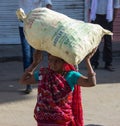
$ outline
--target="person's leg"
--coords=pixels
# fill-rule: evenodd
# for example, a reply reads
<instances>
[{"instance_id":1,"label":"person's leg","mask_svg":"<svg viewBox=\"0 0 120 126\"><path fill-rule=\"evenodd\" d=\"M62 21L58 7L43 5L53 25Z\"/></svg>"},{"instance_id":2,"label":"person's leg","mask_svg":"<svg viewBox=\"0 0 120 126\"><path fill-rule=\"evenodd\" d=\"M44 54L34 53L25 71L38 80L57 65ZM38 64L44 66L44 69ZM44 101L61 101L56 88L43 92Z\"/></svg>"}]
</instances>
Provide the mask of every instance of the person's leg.
<instances>
[{"instance_id":1,"label":"person's leg","mask_svg":"<svg viewBox=\"0 0 120 126\"><path fill-rule=\"evenodd\" d=\"M28 43L25 38L23 30L23 27L19 27L20 36L22 48L23 58L23 64L24 72L26 68L32 63L33 55L33 49ZM32 86L31 85L27 85L26 88L25 93L30 93L32 90Z\"/></svg>"},{"instance_id":2,"label":"person's leg","mask_svg":"<svg viewBox=\"0 0 120 126\"><path fill-rule=\"evenodd\" d=\"M91 59L91 63L94 69L97 69L99 65L98 59L99 61L100 54L99 47Z\"/></svg>"},{"instance_id":3,"label":"person's leg","mask_svg":"<svg viewBox=\"0 0 120 126\"><path fill-rule=\"evenodd\" d=\"M105 35L104 38L104 42L103 55L103 60L105 63L105 69L106 69L110 71L114 71L114 69L112 67L112 59L113 61L112 56L112 37L109 35ZM113 31L113 22L109 22L109 24L106 20L106 24L105 28L111 31Z\"/></svg>"},{"instance_id":4,"label":"person's leg","mask_svg":"<svg viewBox=\"0 0 120 126\"><path fill-rule=\"evenodd\" d=\"M99 65L99 61L100 55L99 46L97 50L91 59L91 63L94 69L97 69ZM96 20L91 22L92 23L101 25L103 21L104 16L98 15L96 15Z\"/></svg>"},{"instance_id":5,"label":"person's leg","mask_svg":"<svg viewBox=\"0 0 120 126\"><path fill-rule=\"evenodd\" d=\"M112 65L112 47L111 36L109 35L107 35L103 38L105 39L104 43L103 54L103 60L105 63L105 65Z\"/></svg>"}]
</instances>

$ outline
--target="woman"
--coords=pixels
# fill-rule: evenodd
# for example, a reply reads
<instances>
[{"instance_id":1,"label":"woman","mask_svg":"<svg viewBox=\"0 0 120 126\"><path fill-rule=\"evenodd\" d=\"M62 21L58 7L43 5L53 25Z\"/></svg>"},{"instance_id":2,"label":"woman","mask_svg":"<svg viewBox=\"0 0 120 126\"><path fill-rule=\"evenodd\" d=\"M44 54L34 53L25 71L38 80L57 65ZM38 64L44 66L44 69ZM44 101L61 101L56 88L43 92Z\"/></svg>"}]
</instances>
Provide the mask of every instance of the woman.
<instances>
[{"instance_id":1,"label":"woman","mask_svg":"<svg viewBox=\"0 0 120 126\"><path fill-rule=\"evenodd\" d=\"M57 57L50 55L48 56L48 60L49 64L48 68L41 68L39 72L34 72L36 73L26 71L20 80L20 83L25 84L31 84L39 82L38 83L38 92L37 101L34 112L34 116L37 122L38 126L83 126L83 116L80 91L80 86L87 87L91 87L96 85L96 78L95 73L92 68L91 65L90 60L96 50L94 48L93 52L88 55L85 59L88 72L88 77L83 76L83 75L76 71L75 70L74 66L71 65L67 63L63 60Z\"/></svg>"}]
</instances>

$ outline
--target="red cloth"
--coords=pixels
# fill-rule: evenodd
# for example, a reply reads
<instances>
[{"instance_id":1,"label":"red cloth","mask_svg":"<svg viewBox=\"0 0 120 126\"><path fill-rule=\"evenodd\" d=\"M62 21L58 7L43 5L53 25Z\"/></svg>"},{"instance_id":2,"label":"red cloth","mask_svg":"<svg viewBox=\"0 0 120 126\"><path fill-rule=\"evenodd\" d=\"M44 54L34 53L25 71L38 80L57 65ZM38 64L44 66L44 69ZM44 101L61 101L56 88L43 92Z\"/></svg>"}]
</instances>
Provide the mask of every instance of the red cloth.
<instances>
[{"instance_id":1,"label":"red cloth","mask_svg":"<svg viewBox=\"0 0 120 126\"><path fill-rule=\"evenodd\" d=\"M55 73L48 68L49 69L44 69L44 68L39 72L41 72L40 75L42 74L42 79L38 86L38 100L35 109L35 119L37 120L38 124L38 126L83 126L83 113L82 108L81 91L80 86L76 85L74 89L74 92L71 91L71 89L64 78L60 75ZM74 66L71 65L66 63L64 66L65 71L68 72L72 70L75 70ZM42 97L40 97L40 96L42 92ZM40 114L38 109L38 108L40 109ZM53 92L52 94L51 96L51 92ZM72 111L71 109L72 106ZM45 85L46 83L46 87ZM60 95L59 93L60 91ZM63 101L65 102L62 102Z\"/></svg>"},{"instance_id":2,"label":"red cloth","mask_svg":"<svg viewBox=\"0 0 120 126\"><path fill-rule=\"evenodd\" d=\"M81 87L79 85L75 85L73 93L72 106L73 113L76 125L77 126L84 126L83 111L82 104L82 100ZM70 64L66 63L64 65L65 72L66 70L67 72L72 70L76 70L74 66Z\"/></svg>"},{"instance_id":3,"label":"red cloth","mask_svg":"<svg viewBox=\"0 0 120 126\"><path fill-rule=\"evenodd\" d=\"M34 113L35 113L35 118L37 121L39 125L43 125L48 126L51 124L55 125L56 126L68 126L68 124L72 121L74 117L72 114L71 103L72 105L72 92L70 87L64 77L63 77L59 74L56 73L48 68L42 68L40 71L40 75L42 78L39 83L38 86L38 95L37 102Z\"/></svg>"}]
</instances>

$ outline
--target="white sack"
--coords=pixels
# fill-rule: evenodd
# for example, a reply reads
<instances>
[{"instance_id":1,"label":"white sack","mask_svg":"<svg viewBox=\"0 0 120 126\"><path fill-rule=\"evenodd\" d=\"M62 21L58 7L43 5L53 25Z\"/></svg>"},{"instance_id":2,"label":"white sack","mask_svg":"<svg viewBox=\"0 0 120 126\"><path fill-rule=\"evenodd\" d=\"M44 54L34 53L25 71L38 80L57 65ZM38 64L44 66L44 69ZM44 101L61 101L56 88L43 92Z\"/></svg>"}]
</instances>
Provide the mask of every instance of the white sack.
<instances>
[{"instance_id":1,"label":"white sack","mask_svg":"<svg viewBox=\"0 0 120 126\"><path fill-rule=\"evenodd\" d=\"M94 48L98 46L102 38L105 34L112 35L110 31L103 29L100 25L88 23L81 21L73 19L65 15L46 8L39 8L32 10L26 17L25 15L21 10L21 9L17 11L17 17L24 21L24 30L26 38L31 46L36 49L40 50L44 50L55 56L59 57L63 59L67 62L74 65L78 64L84 59L87 54L91 52Z\"/></svg>"}]
</instances>

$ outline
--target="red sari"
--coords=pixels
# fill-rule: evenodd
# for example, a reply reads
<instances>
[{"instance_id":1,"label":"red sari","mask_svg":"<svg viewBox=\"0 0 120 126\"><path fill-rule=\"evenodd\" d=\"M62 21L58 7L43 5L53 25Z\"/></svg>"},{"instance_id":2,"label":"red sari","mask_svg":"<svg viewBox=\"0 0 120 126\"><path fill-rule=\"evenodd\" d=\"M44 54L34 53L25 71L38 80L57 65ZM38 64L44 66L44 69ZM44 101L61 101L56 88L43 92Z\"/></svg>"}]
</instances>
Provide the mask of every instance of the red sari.
<instances>
[{"instance_id":1,"label":"red sari","mask_svg":"<svg viewBox=\"0 0 120 126\"><path fill-rule=\"evenodd\" d=\"M36 106L34 112L34 116L38 124L38 126L83 126L83 115L81 101L80 86L75 86L74 92L72 92L70 87L64 77L59 74L57 74L53 71L48 68L42 68L40 71L40 78L41 78L38 85L38 96Z\"/></svg>"}]
</instances>

